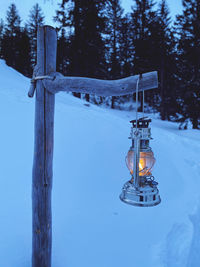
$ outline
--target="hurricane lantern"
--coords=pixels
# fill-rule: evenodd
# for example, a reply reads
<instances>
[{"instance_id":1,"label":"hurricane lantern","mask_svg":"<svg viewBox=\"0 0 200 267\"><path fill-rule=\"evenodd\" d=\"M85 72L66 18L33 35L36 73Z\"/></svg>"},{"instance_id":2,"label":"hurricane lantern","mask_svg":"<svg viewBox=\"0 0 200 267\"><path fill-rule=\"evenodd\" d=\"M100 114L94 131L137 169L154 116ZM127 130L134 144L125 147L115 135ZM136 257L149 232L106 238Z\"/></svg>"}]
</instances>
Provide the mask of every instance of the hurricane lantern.
<instances>
[{"instance_id":1,"label":"hurricane lantern","mask_svg":"<svg viewBox=\"0 0 200 267\"><path fill-rule=\"evenodd\" d=\"M130 172L131 176L130 180L124 184L120 198L124 202L135 206L148 207L158 205L161 201L158 189L157 188L158 183L155 180L152 174L152 169L155 163L154 153L149 145L151 137L151 128L149 127L150 119L144 117L137 120L132 120L131 134L129 138L132 140L132 145L129 150L126 157L126 164Z\"/></svg>"}]
</instances>

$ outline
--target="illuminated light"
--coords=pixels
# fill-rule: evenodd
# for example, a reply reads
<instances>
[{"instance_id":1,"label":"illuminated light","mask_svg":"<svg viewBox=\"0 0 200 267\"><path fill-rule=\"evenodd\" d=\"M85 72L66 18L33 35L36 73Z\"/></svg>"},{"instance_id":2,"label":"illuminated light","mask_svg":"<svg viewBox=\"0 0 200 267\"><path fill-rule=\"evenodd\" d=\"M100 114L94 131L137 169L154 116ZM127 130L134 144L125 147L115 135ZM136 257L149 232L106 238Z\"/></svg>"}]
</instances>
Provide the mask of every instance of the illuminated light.
<instances>
[{"instance_id":1,"label":"illuminated light","mask_svg":"<svg viewBox=\"0 0 200 267\"><path fill-rule=\"evenodd\" d=\"M143 167L141 162L139 162L139 171L143 170Z\"/></svg>"},{"instance_id":2,"label":"illuminated light","mask_svg":"<svg viewBox=\"0 0 200 267\"><path fill-rule=\"evenodd\" d=\"M146 152L140 152L139 167L139 176L151 175L151 172L153 167L155 163L155 160L154 155L152 151L148 151ZM133 150L129 150L127 155L126 158L126 164L131 174L133 174L134 167L134 152Z\"/></svg>"}]
</instances>

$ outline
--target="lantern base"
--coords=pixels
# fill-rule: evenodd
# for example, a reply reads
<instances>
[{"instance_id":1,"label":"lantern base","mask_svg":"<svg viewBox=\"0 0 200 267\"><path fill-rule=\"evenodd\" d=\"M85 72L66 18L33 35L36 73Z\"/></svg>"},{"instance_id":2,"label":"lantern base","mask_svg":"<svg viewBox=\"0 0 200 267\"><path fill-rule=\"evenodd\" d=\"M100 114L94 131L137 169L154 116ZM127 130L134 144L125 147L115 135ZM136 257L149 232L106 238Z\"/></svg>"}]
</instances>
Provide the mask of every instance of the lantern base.
<instances>
[{"instance_id":1,"label":"lantern base","mask_svg":"<svg viewBox=\"0 0 200 267\"><path fill-rule=\"evenodd\" d=\"M121 192L120 198L122 201L128 204L135 206L145 207L149 207L158 205L161 201L160 195L159 194L159 190L158 190L156 185L151 185L153 186L148 185L144 185L136 189L134 185L129 181L125 183L122 189L122 194Z\"/></svg>"}]
</instances>

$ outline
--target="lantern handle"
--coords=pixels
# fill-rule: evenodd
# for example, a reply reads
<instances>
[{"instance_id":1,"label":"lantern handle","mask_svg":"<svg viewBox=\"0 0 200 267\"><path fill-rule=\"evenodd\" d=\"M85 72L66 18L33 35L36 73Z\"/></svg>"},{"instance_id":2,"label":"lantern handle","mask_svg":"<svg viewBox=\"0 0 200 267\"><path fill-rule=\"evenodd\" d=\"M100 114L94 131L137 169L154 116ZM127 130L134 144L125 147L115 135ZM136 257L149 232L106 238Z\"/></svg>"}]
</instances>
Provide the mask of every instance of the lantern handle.
<instances>
[{"instance_id":1,"label":"lantern handle","mask_svg":"<svg viewBox=\"0 0 200 267\"><path fill-rule=\"evenodd\" d=\"M135 131L137 134L137 129L138 125L137 127L138 119L138 95L139 87L139 83L142 78L142 74L140 74L137 80L136 85L136 131ZM143 117L144 115L144 106L143 108ZM143 89L143 93L144 94L144 91ZM143 95L143 97L145 96Z\"/></svg>"}]
</instances>

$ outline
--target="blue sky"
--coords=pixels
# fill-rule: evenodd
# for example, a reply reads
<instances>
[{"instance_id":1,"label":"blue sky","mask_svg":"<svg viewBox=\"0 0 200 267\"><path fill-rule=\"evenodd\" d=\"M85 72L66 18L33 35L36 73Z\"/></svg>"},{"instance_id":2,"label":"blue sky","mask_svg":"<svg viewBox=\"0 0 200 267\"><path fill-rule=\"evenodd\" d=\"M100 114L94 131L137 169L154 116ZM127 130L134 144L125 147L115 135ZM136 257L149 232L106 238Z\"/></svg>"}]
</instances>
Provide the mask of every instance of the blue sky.
<instances>
[{"instance_id":1,"label":"blue sky","mask_svg":"<svg viewBox=\"0 0 200 267\"><path fill-rule=\"evenodd\" d=\"M6 15L6 11L11 3L15 3L16 5L23 22L27 20L29 12L33 5L38 2L41 7L46 18L46 24L48 24L54 26L53 22L52 21L52 16L56 15L54 10L58 7L57 6L58 1L56 0L5 0L1 0L0 17L4 19ZM167 0L170 9L172 18L174 18L176 14L180 13L182 9L182 3L181 5L182 0ZM133 0L120 0L122 1L122 5L124 8L126 12L130 11ZM61 0L59 0L60 3Z\"/></svg>"}]
</instances>

